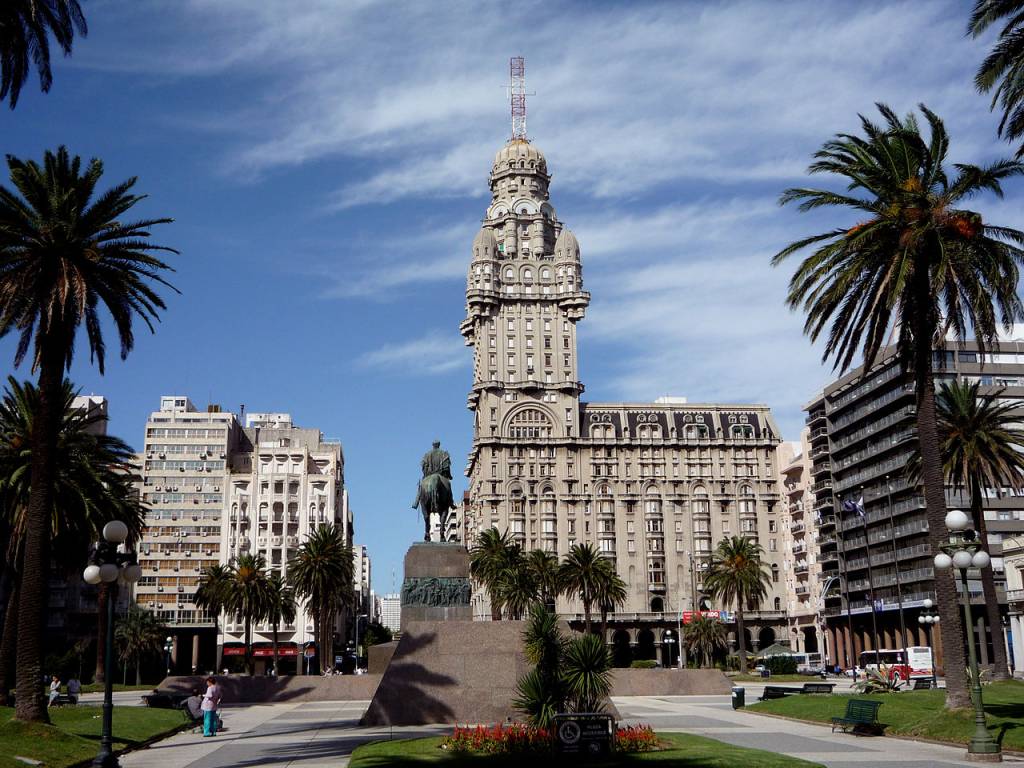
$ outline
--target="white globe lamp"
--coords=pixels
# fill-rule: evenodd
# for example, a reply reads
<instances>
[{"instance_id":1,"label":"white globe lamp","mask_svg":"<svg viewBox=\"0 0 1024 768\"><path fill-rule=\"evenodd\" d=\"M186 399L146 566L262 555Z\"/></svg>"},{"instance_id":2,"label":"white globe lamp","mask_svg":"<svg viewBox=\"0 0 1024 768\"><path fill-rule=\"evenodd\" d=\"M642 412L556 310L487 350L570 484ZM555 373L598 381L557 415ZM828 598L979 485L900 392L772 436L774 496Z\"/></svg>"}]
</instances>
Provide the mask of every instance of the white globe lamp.
<instances>
[{"instance_id":1,"label":"white globe lamp","mask_svg":"<svg viewBox=\"0 0 1024 768\"><path fill-rule=\"evenodd\" d=\"M104 527L102 533L104 539L108 542L116 544L121 544L125 542L128 536L128 527L123 521L115 520L107 523Z\"/></svg>"},{"instance_id":2,"label":"white globe lamp","mask_svg":"<svg viewBox=\"0 0 1024 768\"><path fill-rule=\"evenodd\" d=\"M959 550L954 553L952 558L954 566L959 569L965 569L971 567L973 558L970 552L966 550Z\"/></svg>"},{"instance_id":3,"label":"white globe lamp","mask_svg":"<svg viewBox=\"0 0 1024 768\"><path fill-rule=\"evenodd\" d=\"M101 581L100 566L94 564L86 567L83 572L83 580L90 585L98 585Z\"/></svg>"},{"instance_id":4,"label":"white globe lamp","mask_svg":"<svg viewBox=\"0 0 1024 768\"><path fill-rule=\"evenodd\" d=\"M945 553L939 553L934 556L934 566L936 570L943 571L947 571L952 567L953 561L949 555Z\"/></svg>"},{"instance_id":5,"label":"white globe lamp","mask_svg":"<svg viewBox=\"0 0 1024 768\"><path fill-rule=\"evenodd\" d=\"M111 583L117 580L120 570L117 565L110 563L106 563L99 566L99 574L101 582Z\"/></svg>"},{"instance_id":6,"label":"white globe lamp","mask_svg":"<svg viewBox=\"0 0 1024 768\"><path fill-rule=\"evenodd\" d=\"M922 604L924 608L929 609L934 605L933 601L929 598L925 598L927 599L923 600Z\"/></svg>"},{"instance_id":7,"label":"white globe lamp","mask_svg":"<svg viewBox=\"0 0 1024 768\"><path fill-rule=\"evenodd\" d=\"M945 518L945 524L948 529L952 531L962 531L967 529L970 524L970 520L967 514L961 510L954 509L949 511Z\"/></svg>"},{"instance_id":8,"label":"white globe lamp","mask_svg":"<svg viewBox=\"0 0 1024 768\"><path fill-rule=\"evenodd\" d=\"M143 576L143 570L141 566L136 563L127 565L124 569L124 573L123 575L126 582L133 583L137 582Z\"/></svg>"},{"instance_id":9,"label":"white globe lamp","mask_svg":"<svg viewBox=\"0 0 1024 768\"><path fill-rule=\"evenodd\" d=\"M982 569L987 567L991 564L991 559L988 553L984 550L978 550L973 554L972 561L972 565L976 568Z\"/></svg>"}]
</instances>

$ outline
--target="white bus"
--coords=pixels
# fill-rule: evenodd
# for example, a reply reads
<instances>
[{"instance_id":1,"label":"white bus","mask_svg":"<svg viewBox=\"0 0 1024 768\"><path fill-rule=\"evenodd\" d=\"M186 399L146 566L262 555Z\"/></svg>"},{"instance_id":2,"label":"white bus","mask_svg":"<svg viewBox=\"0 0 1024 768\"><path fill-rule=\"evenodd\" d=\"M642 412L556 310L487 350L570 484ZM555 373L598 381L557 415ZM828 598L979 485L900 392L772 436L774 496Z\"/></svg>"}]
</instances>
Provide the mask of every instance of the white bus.
<instances>
[{"instance_id":1,"label":"white bus","mask_svg":"<svg viewBox=\"0 0 1024 768\"><path fill-rule=\"evenodd\" d=\"M860 656L860 668L866 670L876 670L878 661L887 668L889 677L893 679L904 680L909 680L917 678L931 678L933 674L932 652L930 647L915 646L897 650L884 649L877 651L863 651Z\"/></svg>"}]
</instances>

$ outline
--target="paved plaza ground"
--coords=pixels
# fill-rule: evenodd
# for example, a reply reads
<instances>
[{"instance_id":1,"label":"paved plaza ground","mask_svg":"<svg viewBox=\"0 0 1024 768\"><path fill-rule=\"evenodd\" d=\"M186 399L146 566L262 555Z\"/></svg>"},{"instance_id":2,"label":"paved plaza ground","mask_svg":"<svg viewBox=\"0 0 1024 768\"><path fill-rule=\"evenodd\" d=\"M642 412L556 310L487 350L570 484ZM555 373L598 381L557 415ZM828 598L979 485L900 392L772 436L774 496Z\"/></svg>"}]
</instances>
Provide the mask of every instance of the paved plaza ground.
<instances>
[{"instance_id":1,"label":"paved plaza ground","mask_svg":"<svg viewBox=\"0 0 1024 768\"><path fill-rule=\"evenodd\" d=\"M362 728L357 724L369 701L291 703L228 707L223 714L229 730L209 739L198 733L182 733L122 758L123 768L286 768L341 768L357 745L372 740L438 735L450 732L447 726L391 728ZM658 731L695 733L739 746L764 749L819 763L830 768L865 768L876 765L886 768L920 768L973 765L963 760L964 749L891 738L863 737L831 732L829 728L732 710L729 696L691 696L683 697L615 697L622 718L631 723L648 723ZM760 686L747 685L748 702L760 694ZM1024 764L1024 758L1008 756L1006 762Z\"/></svg>"}]
</instances>

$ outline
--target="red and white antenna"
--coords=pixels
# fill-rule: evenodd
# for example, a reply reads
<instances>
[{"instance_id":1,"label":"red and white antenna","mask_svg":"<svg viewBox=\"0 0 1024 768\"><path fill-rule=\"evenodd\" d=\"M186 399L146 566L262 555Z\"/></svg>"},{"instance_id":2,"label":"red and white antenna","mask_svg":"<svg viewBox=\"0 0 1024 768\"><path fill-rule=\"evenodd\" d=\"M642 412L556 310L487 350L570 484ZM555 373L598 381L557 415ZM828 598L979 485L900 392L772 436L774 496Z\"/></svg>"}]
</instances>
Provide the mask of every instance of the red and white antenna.
<instances>
[{"instance_id":1,"label":"red and white antenna","mask_svg":"<svg viewBox=\"0 0 1024 768\"><path fill-rule=\"evenodd\" d=\"M512 140L526 140L527 115L525 81L525 58L520 56L510 58L510 96L511 104Z\"/></svg>"}]
</instances>

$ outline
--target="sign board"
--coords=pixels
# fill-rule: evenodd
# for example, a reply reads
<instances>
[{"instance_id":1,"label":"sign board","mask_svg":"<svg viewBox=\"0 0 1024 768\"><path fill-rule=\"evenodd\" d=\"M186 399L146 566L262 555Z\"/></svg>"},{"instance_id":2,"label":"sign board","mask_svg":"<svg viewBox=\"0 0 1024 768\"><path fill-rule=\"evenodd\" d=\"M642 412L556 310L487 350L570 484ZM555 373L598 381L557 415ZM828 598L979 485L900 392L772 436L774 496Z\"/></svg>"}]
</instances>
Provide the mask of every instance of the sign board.
<instances>
[{"instance_id":1,"label":"sign board","mask_svg":"<svg viewBox=\"0 0 1024 768\"><path fill-rule=\"evenodd\" d=\"M293 645L289 646L285 645L281 645L278 649L278 657L296 657L298 654L298 648ZM252 654L255 657L273 657L273 648L259 647L255 647Z\"/></svg>"},{"instance_id":2,"label":"sign board","mask_svg":"<svg viewBox=\"0 0 1024 768\"><path fill-rule=\"evenodd\" d=\"M614 724L611 715L595 713L557 714L554 719L554 728L557 736L556 753L561 754L591 755L598 756L610 754L613 746Z\"/></svg>"},{"instance_id":3,"label":"sign board","mask_svg":"<svg viewBox=\"0 0 1024 768\"><path fill-rule=\"evenodd\" d=\"M222 656L245 656L245 646L229 646L225 645L222 650Z\"/></svg>"},{"instance_id":4,"label":"sign board","mask_svg":"<svg viewBox=\"0 0 1024 768\"><path fill-rule=\"evenodd\" d=\"M303 655L308 659L316 657L316 650L314 646L307 646L304 650Z\"/></svg>"},{"instance_id":5,"label":"sign board","mask_svg":"<svg viewBox=\"0 0 1024 768\"><path fill-rule=\"evenodd\" d=\"M691 611L682 611L682 624L691 624L696 613L705 618L716 619L725 623L730 623L734 620L731 612L723 610L710 610L697 612Z\"/></svg>"}]
</instances>

